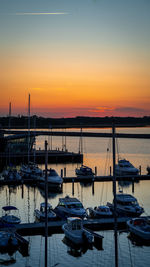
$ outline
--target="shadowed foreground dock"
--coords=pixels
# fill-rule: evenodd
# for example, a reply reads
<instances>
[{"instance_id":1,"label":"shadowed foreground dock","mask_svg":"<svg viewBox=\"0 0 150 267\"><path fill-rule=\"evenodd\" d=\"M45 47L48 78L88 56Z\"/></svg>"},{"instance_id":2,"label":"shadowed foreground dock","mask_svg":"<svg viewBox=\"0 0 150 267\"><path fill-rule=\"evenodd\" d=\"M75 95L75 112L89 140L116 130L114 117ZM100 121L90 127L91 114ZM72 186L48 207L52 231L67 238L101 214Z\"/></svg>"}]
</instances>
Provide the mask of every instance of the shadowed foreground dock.
<instances>
[{"instance_id":1,"label":"shadowed foreground dock","mask_svg":"<svg viewBox=\"0 0 150 267\"><path fill-rule=\"evenodd\" d=\"M36 223L24 223L16 225L16 232L24 236L28 235L44 235L45 231L45 223L43 222L38 222L40 223L34 222ZM113 230L114 226L114 218L101 218L99 219L88 219L83 220L83 224L87 229L94 230ZM62 233L62 225L67 221L63 220L58 220L56 221L52 221L48 222L48 233L51 234ZM127 217L120 217L117 219L118 225L118 229L126 229L126 221L130 219Z\"/></svg>"}]
</instances>

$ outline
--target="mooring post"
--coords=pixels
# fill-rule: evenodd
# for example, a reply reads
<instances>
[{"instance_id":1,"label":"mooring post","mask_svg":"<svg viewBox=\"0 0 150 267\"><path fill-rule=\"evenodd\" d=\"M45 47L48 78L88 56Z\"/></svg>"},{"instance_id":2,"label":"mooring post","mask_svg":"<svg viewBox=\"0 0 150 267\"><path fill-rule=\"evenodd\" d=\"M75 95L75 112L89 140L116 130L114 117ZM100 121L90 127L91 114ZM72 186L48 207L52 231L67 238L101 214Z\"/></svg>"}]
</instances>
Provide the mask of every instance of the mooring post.
<instances>
[{"instance_id":1,"label":"mooring post","mask_svg":"<svg viewBox=\"0 0 150 267\"><path fill-rule=\"evenodd\" d=\"M141 164L139 167L139 172L141 176Z\"/></svg>"},{"instance_id":2,"label":"mooring post","mask_svg":"<svg viewBox=\"0 0 150 267\"><path fill-rule=\"evenodd\" d=\"M94 196L94 179L93 177L92 184L92 193Z\"/></svg>"},{"instance_id":3,"label":"mooring post","mask_svg":"<svg viewBox=\"0 0 150 267\"><path fill-rule=\"evenodd\" d=\"M64 167L64 177L66 177L66 167Z\"/></svg>"},{"instance_id":4,"label":"mooring post","mask_svg":"<svg viewBox=\"0 0 150 267\"><path fill-rule=\"evenodd\" d=\"M22 184L22 200L24 197L24 184Z\"/></svg>"},{"instance_id":5,"label":"mooring post","mask_svg":"<svg viewBox=\"0 0 150 267\"><path fill-rule=\"evenodd\" d=\"M132 193L134 193L134 178L132 178Z\"/></svg>"},{"instance_id":6,"label":"mooring post","mask_svg":"<svg viewBox=\"0 0 150 267\"><path fill-rule=\"evenodd\" d=\"M110 167L110 177L111 175L111 165Z\"/></svg>"},{"instance_id":7,"label":"mooring post","mask_svg":"<svg viewBox=\"0 0 150 267\"><path fill-rule=\"evenodd\" d=\"M97 176L97 167L95 165L95 176Z\"/></svg>"},{"instance_id":8,"label":"mooring post","mask_svg":"<svg viewBox=\"0 0 150 267\"><path fill-rule=\"evenodd\" d=\"M72 179L72 195L74 195L74 179Z\"/></svg>"}]
</instances>

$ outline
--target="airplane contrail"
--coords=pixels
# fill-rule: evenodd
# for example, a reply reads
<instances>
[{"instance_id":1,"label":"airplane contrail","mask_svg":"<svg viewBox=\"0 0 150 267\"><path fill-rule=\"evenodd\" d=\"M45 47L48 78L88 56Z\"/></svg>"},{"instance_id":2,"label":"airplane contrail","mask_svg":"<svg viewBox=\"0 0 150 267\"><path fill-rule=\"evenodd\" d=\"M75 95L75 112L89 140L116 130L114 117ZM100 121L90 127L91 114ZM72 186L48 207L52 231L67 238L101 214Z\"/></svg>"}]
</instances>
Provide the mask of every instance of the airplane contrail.
<instances>
[{"instance_id":1,"label":"airplane contrail","mask_svg":"<svg viewBox=\"0 0 150 267\"><path fill-rule=\"evenodd\" d=\"M40 13L30 12L32 13L28 12L18 12L20 13L16 13L16 15L67 15L70 13L64 12L52 12L46 13L38 12Z\"/></svg>"}]
</instances>

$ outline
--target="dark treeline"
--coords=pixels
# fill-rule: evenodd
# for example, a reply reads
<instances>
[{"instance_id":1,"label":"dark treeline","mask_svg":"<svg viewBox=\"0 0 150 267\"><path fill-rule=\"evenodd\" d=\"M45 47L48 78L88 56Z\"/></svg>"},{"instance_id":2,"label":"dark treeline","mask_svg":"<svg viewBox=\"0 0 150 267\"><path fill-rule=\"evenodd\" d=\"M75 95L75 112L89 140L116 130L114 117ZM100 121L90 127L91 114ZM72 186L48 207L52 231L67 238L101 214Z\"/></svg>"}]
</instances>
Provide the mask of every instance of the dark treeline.
<instances>
[{"instance_id":1,"label":"dark treeline","mask_svg":"<svg viewBox=\"0 0 150 267\"><path fill-rule=\"evenodd\" d=\"M34 115L30 117L30 128L34 129L34 127L39 128L59 128L88 127L108 127L112 125L113 121L115 121L115 124L121 127L122 126L128 127L133 126L141 126L139 127L145 126L149 126L150 124L150 116L140 117L84 117L64 118L49 118L39 117ZM9 117L0 117L0 124L1 128L28 128L28 117L26 116L15 116L17 117L12 116L11 118Z\"/></svg>"}]
</instances>

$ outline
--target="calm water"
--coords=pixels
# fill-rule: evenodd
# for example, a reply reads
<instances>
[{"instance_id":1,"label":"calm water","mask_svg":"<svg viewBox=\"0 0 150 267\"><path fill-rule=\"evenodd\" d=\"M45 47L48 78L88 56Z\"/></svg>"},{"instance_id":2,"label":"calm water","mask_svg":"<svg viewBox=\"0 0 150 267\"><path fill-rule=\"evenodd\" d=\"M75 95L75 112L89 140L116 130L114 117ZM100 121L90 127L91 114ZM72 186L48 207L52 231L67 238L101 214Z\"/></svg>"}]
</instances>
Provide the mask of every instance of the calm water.
<instances>
[{"instance_id":1,"label":"calm water","mask_svg":"<svg viewBox=\"0 0 150 267\"><path fill-rule=\"evenodd\" d=\"M103 243L103 250L99 251L94 248L83 253L83 252L73 255L70 248L63 243L64 234L57 234L53 235L48 238L48 267L59 266L63 267L78 266L94 266L92 267L101 266L112 267L114 264L114 235L113 231L100 231L99 233L104 236ZM8 188L8 185L0 188L1 197L0 202L1 206L10 204L18 207L23 222L34 222L34 209L39 207L40 203L44 201L43 192L36 188L24 186L23 193L21 186ZM109 174L109 169L112 164L111 145L111 140L106 138L83 138L84 164L93 168L97 167L97 171L98 175ZM127 237L129 235L125 232L121 232L118 236L119 266L134 266L139 267L148 266L150 259L150 247L146 246L137 246L130 241ZM118 150L120 156L129 160L137 167L141 166L142 170L142 174L145 174L147 165L150 165L150 141L142 139L118 139ZM94 194L93 194L91 185L85 186L79 183L75 183L74 188L74 196L80 199L85 207L93 207L100 204L104 204L108 201L112 201L112 182L96 182L95 187ZM12 256L17 260L12 266L20 267L21 266L44 266L44 237L40 236L31 236L25 238L30 241L29 257L23 257L18 251ZM134 184L134 195L138 200L140 204L144 207L146 215L150 215L150 195L149 191L150 185L150 181L141 181ZM66 194L72 196L72 184L64 184L62 193L58 194L50 193L48 199L54 208L57 205L59 197L66 196ZM65 166L67 171L67 176L74 176L77 164L49 164L49 167L55 168L60 173ZM79 138L73 137L67 137L67 149L70 151L79 151ZM117 132L144 133L150 133L150 128L138 128L122 129L117 129ZM61 137L53 137L52 142L53 150L57 147L61 149L63 141ZM37 148L43 148L45 139L50 143L50 137L37 137ZM121 187L125 193L132 193L132 184L117 185L117 190ZM4 257L8 259L8 255L0 255L0 265L5 266L1 261ZM93 131L105 131L110 132L110 129L101 129L103 130L94 129ZM44 169L44 165L40 166ZM91 132L91 129L86 130Z\"/></svg>"}]
</instances>

